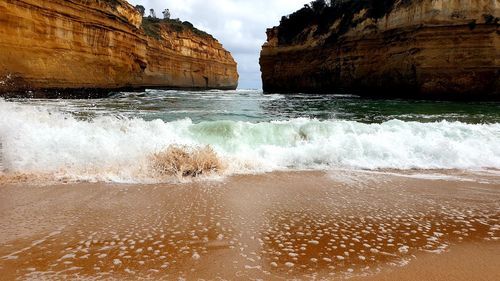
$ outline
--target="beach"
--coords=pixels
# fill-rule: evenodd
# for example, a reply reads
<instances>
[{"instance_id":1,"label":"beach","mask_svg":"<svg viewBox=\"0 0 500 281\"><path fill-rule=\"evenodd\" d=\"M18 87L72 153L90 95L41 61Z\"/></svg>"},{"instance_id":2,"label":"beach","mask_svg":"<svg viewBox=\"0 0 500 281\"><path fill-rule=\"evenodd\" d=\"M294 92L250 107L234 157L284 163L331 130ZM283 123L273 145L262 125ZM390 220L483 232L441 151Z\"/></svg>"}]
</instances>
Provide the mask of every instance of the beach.
<instances>
[{"instance_id":1,"label":"beach","mask_svg":"<svg viewBox=\"0 0 500 281\"><path fill-rule=\"evenodd\" d=\"M496 103L421 102L368 100L342 95L267 95L255 90L188 92L150 90L140 93L118 93L106 99L86 100L0 100L0 275L2 280L380 280L499 280L498 260L500 229L500 105Z\"/></svg>"},{"instance_id":2,"label":"beach","mask_svg":"<svg viewBox=\"0 0 500 281\"><path fill-rule=\"evenodd\" d=\"M115 280L217 280L256 281L273 280L428 281L500 281L500 57L499 46L500 0L454 1L432 0L311 0L266 1L24 0L0 2L0 281Z\"/></svg>"},{"instance_id":3,"label":"beach","mask_svg":"<svg viewBox=\"0 0 500 281\"><path fill-rule=\"evenodd\" d=\"M497 265L500 242L500 178L495 171L474 172L457 170L435 171L397 171L329 170L324 171L278 172L256 175L237 175L215 179L199 179L167 184L45 183L23 179L4 181L0 185L0 271L3 280L61 280L65 279L98 280L176 280L283 280L290 279L313 280L494 280L500 279L500 270Z\"/></svg>"}]
</instances>

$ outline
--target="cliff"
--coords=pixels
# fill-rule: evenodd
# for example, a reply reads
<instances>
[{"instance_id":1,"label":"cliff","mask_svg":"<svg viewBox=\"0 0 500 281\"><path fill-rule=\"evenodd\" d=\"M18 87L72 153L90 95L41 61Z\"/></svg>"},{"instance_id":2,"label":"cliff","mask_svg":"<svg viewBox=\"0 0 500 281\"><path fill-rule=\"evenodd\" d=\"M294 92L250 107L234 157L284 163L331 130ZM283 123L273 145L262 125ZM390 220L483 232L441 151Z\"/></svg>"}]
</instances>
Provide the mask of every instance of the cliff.
<instances>
[{"instance_id":1,"label":"cliff","mask_svg":"<svg viewBox=\"0 0 500 281\"><path fill-rule=\"evenodd\" d=\"M236 64L230 53L216 40L210 36L193 28L189 23L142 18L141 14L124 0L1 0L0 8L0 95L52 95L57 93L64 97L73 95L96 96L104 95L112 90L156 87L167 88L236 89L238 77Z\"/></svg>"},{"instance_id":2,"label":"cliff","mask_svg":"<svg viewBox=\"0 0 500 281\"><path fill-rule=\"evenodd\" d=\"M323 92L342 91L367 96L435 99L490 100L500 100L500 46L499 31L500 0L363 0L337 1L330 7L312 5L282 19L280 26L267 30L268 40L262 48L260 60L264 92Z\"/></svg>"}]
</instances>

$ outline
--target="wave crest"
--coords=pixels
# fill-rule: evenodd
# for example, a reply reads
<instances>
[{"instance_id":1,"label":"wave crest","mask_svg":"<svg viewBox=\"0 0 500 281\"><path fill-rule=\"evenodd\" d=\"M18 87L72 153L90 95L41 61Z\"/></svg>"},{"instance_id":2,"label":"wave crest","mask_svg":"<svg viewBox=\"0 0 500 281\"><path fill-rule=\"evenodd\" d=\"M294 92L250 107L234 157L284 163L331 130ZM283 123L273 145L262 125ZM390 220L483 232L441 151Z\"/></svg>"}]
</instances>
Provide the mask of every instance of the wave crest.
<instances>
[{"instance_id":1,"label":"wave crest","mask_svg":"<svg viewBox=\"0 0 500 281\"><path fill-rule=\"evenodd\" d=\"M218 121L195 123L188 119L171 122L159 120L128 119L112 116L102 116L87 120L82 120L46 107L36 107L0 101L0 139L3 145L3 167L9 173L38 174L51 174L59 178L88 181L156 183L171 175L195 176L213 173L218 174L256 173L276 171L344 168L367 169L500 169L500 124L487 124L477 125L446 121L430 123L408 122L394 120L378 124L366 124L352 121L334 120L323 121L303 118L281 121L256 123L228 121Z\"/></svg>"}]
</instances>

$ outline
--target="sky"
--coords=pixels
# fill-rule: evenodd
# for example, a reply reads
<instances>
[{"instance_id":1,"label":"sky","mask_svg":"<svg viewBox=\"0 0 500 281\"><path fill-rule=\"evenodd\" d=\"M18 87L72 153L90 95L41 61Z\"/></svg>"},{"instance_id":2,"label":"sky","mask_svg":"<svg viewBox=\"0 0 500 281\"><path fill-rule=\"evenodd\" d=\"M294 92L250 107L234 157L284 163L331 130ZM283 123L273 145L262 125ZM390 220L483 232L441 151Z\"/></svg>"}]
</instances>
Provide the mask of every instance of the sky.
<instances>
[{"instance_id":1,"label":"sky","mask_svg":"<svg viewBox=\"0 0 500 281\"><path fill-rule=\"evenodd\" d=\"M211 34L222 43L227 50L231 52L238 64L238 70L240 75L239 88L246 89L261 89L260 67L258 61L261 47L266 40L266 29L278 25L282 16L287 15L297 10L310 1L300 0L127 0L134 5L143 5L148 13L149 9L154 8L157 16L162 17L161 12L166 8L170 9L171 17L191 22L196 27Z\"/></svg>"}]
</instances>

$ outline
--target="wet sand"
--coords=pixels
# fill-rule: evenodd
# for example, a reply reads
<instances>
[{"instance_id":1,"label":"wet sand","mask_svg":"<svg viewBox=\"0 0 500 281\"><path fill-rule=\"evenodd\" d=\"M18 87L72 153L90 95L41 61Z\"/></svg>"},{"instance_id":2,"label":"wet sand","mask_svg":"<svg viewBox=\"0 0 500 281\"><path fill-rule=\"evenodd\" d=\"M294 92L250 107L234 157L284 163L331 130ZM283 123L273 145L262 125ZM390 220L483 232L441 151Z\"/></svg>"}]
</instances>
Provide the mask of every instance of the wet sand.
<instances>
[{"instance_id":1,"label":"wet sand","mask_svg":"<svg viewBox=\"0 0 500 281\"><path fill-rule=\"evenodd\" d=\"M391 173L333 171L323 172L274 173L263 175L230 177L224 180L176 184L148 185L78 184L0 184L0 274L2 280L60 280L65 279L102 280L171 279L282 280L290 279L359 280L500 280L500 179L493 175L471 175L453 171L447 178Z\"/></svg>"},{"instance_id":2,"label":"wet sand","mask_svg":"<svg viewBox=\"0 0 500 281\"><path fill-rule=\"evenodd\" d=\"M390 281L395 280L424 281L472 281L491 281L500 279L499 256L499 248L498 244L490 243L467 243L458 245L451 246L450 250L440 255L429 253L419 253L407 266L396 268L387 268L378 274L367 277L352 278L351 281Z\"/></svg>"}]
</instances>

